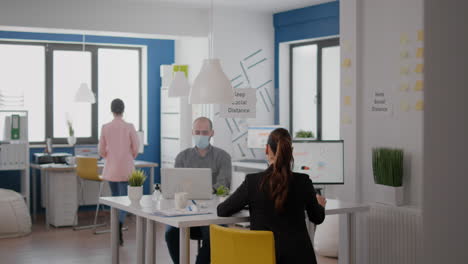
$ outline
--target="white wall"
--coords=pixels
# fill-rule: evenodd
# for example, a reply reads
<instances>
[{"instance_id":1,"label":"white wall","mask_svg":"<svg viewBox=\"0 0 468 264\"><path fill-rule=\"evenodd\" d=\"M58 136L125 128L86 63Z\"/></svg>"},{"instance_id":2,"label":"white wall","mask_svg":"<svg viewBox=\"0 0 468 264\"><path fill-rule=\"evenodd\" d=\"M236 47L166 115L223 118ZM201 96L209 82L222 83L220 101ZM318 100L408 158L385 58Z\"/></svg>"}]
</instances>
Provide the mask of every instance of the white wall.
<instances>
[{"instance_id":1,"label":"white wall","mask_svg":"<svg viewBox=\"0 0 468 264\"><path fill-rule=\"evenodd\" d=\"M424 156L425 160L424 169L423 208L423 229L425 249L419 262L424 264L449 263L466 263L468 258L468 197L467 193L468 179L468 164L467 159L468 139L468 105L466 101L468 97L468 77L467 73L468 65L468 36L466 28L468 21L466 14L468 7L468 1L452 1L426 0L424 6L425 25L426 31L426 73L425 77L426 87L425 97L426 105L424 124Z\"/></svg>"},{"instance_id":2,"label":"white wall","mask_svg":"<svg viewBox=\"0 0 468 264\"><path fill-rule=\"evenodd\" d=\"M230 153L235 160L241 158L244 153L248 159L253 157L251 150L246 147L246 131L248 124L274 124L274 106L270 101L269 96L274 104L274 89L273 85L274 75L274 37L273 18L271 14L217 8L214 15L214 56L220 59L224 71L230 79L240 76L237 80L232 82L234 86L243 83L239 88L248 88L250 82L250 87L255 88L266 82L271 81L262 88L257 91L257 119L228 119L215 117L215 145L221 147ZM263 150L254 151L257 158L264 157ZM267 59L250 69L247 68L265 58ZM257 54L247 59L247 57L256 52ZM215 113L219 112L219 108L215 107ZM246 71L242 70L241 63Z\"/></svg>"},{"instance_id":3,"label":"white wall","mask_svg":"<svg viewBox=\"0 0 468 264\"><path fill-rule=\"evenodd\" d=\"M167 35L200 36L207 36L208 28L207 9L177 8L159 3L155 4L148 1L97 0L1 0L0 5L0 25L7 26L35 27L65 29L88 30L118 32L124 32Z\"/></svg>"},{"instance_id":4,"label":"white wall","mask_svg":"<svg viewBox=\"0 0 468 264\"><path fill-rule=\"evenodd\" d=\"M415 58L416 48L422 47L423 43L417 40L417 31L423 29L423 0L396 0L392 1L380 0L360 0L358 6L358 39L356 44L358 48L357 69L357 109L357 174L360 179L359 193L363 202L374 202L378 196L373 179L372 166L372 147L383 147L402 148L404 152L404 189L405 199L409 205L421 206L421 186L423 182L423 111L415 110L416 101L424 99L423 92L413 90L416 80L422 80L424 75L414 72L417 62L422 63L422 59ZM389 105L394 107L392 113L388 115L371 112L375 91L384 91ZM409 75L400 75L400 67L409 67L410 71ZM411 86L409 91L400 91L401 83L407 83ZM406 59L400 58L400 51L408 51L410 57ZM410 110L406 112L400 107L405 101L409 104ZM399 42L402 34L408 37L408 43L404 44Z\"/></svg>"}]
</instances>

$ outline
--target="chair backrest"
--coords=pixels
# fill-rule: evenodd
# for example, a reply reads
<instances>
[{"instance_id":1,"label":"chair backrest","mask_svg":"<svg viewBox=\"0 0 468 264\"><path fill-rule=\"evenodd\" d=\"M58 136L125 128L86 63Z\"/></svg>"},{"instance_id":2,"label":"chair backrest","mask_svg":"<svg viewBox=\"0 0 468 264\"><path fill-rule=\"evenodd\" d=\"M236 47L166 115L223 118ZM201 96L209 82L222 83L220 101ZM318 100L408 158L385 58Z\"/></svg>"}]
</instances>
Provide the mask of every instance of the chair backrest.
<instances>
[{"instance_id":1,"label":"chair backrest","mask_svg":"<svg viewBox=\"0 0 468 264\"><path fill-rule=\"evenodd\" d=\"M254 231L228 228L217 225L210 225L210 237L211 259L211 263L216 264L233 264L237 263L248 264L275 264L275 246L273 233L269 231Z\"/></svg>"},{"instance_id":2,"label":"chair backrest","mask_svg":"<svg viewBox=\"0 0 468 264\"><path fill-rule=\"evenodd\" d=\"M76 166L77 164L76 171L77 175L81 178L87 180L97 181L101 181L98 171L97 158L85 157L77 157L76 160Z\"/></svg>"}]
</instances>

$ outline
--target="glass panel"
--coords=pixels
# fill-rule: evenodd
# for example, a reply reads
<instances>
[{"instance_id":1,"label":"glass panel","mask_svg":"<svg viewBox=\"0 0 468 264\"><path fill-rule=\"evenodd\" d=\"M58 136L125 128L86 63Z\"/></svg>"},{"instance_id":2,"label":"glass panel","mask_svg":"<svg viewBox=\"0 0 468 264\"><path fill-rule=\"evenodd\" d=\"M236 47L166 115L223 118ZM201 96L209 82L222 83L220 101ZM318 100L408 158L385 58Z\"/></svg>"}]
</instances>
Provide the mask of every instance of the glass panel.
<instances>
[{"instance_id":1,"label":"glass panel","mask_svg":"<svg viewBox=\"0 0 468 264\"><path fill-rule=\"evenodd\" d=\"M292 82L293 91L292 100L292 119L293 135L294 137L299 130L310 131L317 137L317 102L316 98L317 92L317 45L305 45L307 46L294 47L292 51L292 67L293 65Z\"/></svg>"},{"instance_id":2,"label":"glass panel","mask_svg":"<svg viewBox=\"0 0 468 264\"><path fill-rule=\"evenodd\" d=\"M92 89L91 82L91 53L80 51L53 51L53 63L54 67L53 72L53 102L54 106L53 115L53 137L58 138L69 137L67 122L69 119L73 124L75 133L75 137L91 137L92 133L91 104L87 103L78 103L74 102L75 95L82 83L87 83L89 89Z\"/></svg>"},{"instance_id":3,"label":"glass panel","mask_svg":"<svg viewBox=\"0 0 468 264\"><path fill-rule=\"evenodd\" d=\"M101 128L103 124L110 122L113 118L110 108L111 103L113 99L118 98L122 99L125 105L124 118L126 121L132 123L137 131L140 129L140 121L139 117L140 111L140 78L139 74L140 70L139 54L139 50L119 49L108 49L102 48L98 50L98 79L99 89L98 96L99 100L98 111L98 132L100 137Z\"/></svg>"},{"instance_id":4,"label":"glass panel","mask_svg":"<svg viewBox=\"0 0 468 264\"><path fill-rule=\"evenodd\" d=\"M340 49L338 45L334 47L322 48L322 140L336 140L340 139Z\"/></svg>"},{"instance_id":5,"label":"glass panel","mask_svg":"<svg viewBox=\"0 0 468 264\"><path fill-rule=\"evenodd\" d=\"M42 46L0 44L0 70L1 74L0 93L0 110L28 110L29 118L29 125L28 136L30 141L45 141L45 48ZM0 139L3 139L3 128L4 124L2 119L0 122Z\"/></svg>"}]
</instances>

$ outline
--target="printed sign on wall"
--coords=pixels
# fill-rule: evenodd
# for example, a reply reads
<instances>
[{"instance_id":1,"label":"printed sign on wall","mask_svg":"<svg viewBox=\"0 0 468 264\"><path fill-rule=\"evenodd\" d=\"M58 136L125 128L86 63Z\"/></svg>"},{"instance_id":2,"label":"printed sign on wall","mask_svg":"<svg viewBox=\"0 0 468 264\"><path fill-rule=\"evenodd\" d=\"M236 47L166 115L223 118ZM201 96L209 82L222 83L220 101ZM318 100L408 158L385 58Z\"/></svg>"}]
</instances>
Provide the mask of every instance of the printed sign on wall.
<instances>
[{"instance_id":1,"label":"printed sign on wall","mask_svg":"<svg viewBox=\"0 0 468 264\"><path fill-rule=\"evenodd\" d=\"M220 116L224 118L256 118L256 105L257 101L256 96L256 89L250 88L238 88L234 90L234 100L232 104L227 104L221 106Z\"/></svg>"}]
</instances>

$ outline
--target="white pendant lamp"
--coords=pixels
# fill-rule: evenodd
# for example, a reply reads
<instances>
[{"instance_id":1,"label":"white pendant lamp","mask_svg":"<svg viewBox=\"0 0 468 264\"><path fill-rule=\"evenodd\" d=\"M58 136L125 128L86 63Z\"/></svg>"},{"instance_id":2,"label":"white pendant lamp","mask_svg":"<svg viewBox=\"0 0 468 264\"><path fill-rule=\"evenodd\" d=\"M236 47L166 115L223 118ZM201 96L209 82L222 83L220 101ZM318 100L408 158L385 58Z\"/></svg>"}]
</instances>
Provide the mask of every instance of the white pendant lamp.
<instances>
[{"instance_id":1,"label":"white pendant lamp","mask_svg":"<svg viewBox=\"0 0 468 264\"><path fill-rule=\"evenodd\" d=\"M231 104L234 98L234 92L230 81L222 69L219 59L213 58L213 0L211 0L210 17L209 54L209 58L204 60L202 67L200 72L194 81L190 93L189 102L192 104Z\"/></svg>"},{"instance_id":2,"label":"white pendant lamp","mask_svg":"<svg viewBox=\"0 0 468 264\"><path fill-rule=\"evenodd\" d=\"M79 88L76 94L75 95L75 102L81 102L94 104L96 100L95 101L95 96L94 94L88 86L88 84L86 83L81 83ZM83 35L82 38L82 51L85 52L85 35Z\"/></svg>"},{"instance_id":3,"label":"white pendant lamp","mask_svg":"<svg viewBox=\"0 0 468 264\"><path fill-rule=\"evenodd\" d=\"M79 102L90 103L92 104L95 103L95 97L94 95L86 83L81 83L80 87L75 95L75 102Z\"/></svg>"},{"instance_id":4,"label":"white pendant lamp","mask_svg":"<svg viewBox=\"0 0 468 264\"><path fill-rule=\"evenodd\" d=\"M190 91L190 86L184 72L182 71L177 71L174 73L174 77L172 82L170 86L169 87L168 96L171 97L177 97L188 96Z\"/></svg>"}]
</instances>

